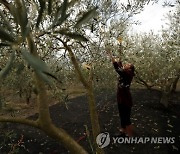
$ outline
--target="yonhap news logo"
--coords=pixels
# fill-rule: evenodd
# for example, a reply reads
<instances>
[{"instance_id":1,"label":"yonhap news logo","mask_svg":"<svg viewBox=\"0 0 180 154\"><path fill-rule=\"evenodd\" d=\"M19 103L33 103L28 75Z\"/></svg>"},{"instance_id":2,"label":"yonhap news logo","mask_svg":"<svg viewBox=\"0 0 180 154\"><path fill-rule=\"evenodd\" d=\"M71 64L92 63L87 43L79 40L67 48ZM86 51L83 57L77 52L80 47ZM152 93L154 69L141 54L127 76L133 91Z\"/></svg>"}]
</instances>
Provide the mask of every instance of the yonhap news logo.
<instances>
[{"instance_id":1,"label":"yonhap news logo","mask_svg":"<svg viewBox=\"0 0 180 154\"><path fill-rule=\"evenodd\" d=\"M107 147L110 144L111 140L113 144L148 144L146 143L155 144L174 144L175 142L175 137L112 137L112 139L110 138L110 134L107 132L103 132L105 133L100 133L96 138L96 142L99 148L103 148Z\"/></svg>"},{"instance_id":2,"label":"yonhap news logo","mask_svg":"<svg viewBox=\"0 0 180 154\"><path fill-rule=\"evenodd\" d=\"M109 145L110 143L110 136L108 132L106 132L99 134L96 138L96 142L99 148L103 148Z\"/></svg>"}]
</instances>

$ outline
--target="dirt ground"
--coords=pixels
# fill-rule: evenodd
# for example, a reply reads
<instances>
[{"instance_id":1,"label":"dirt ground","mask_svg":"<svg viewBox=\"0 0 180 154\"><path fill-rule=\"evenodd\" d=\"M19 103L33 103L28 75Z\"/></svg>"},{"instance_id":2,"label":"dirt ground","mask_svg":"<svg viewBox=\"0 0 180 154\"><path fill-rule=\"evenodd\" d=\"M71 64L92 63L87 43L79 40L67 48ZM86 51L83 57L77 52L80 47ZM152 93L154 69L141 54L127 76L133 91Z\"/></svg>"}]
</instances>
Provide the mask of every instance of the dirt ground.
<instances>
[{"instance_id":1,"label":"dirt ground","mask_svg":"<svg viewBox=\"0 0 180 154\"><path fill-rule=\"evenodd\" d=\"M180 153L180 111L180 91L175 93L170 99L170 105L169 109L165 109L159 102L160 97L161 93L157 90L148 90L141 88L131 89L134 103L132 110L132 122L135 128L135 136L142 137L175 137L175 144L149 144L151 143L143 144L114 144L111 142L109 146L105 147L104 150L106 154L116 154L120 153L125 154L171 154ZM12 147L17 150L17 154L65 154L69 153L63 146L47 136L42 132L40 130L22 125L16 124L7 124L0 127L1 132L11 132L12 134L11 139L4 140L4 136L0 136L1 144L3 140L5 143L0 145L0 154L6 154L12 150ZM90 153L92 153L88 139L85 134L85 126L87 126L88 130L91 131L90 122L87 99L86 96L79 96L79 97L68 100L68 110L64 105L56 104L51 106L50 109L51 115L53 120L56 125L64 129L80 144ZM108 132L112 136L116 136L118 133L118 128L120 127L120 123L116 100L116 93L110 93L107 91L103 91L96 95L96 99L100 123L102 132ZM32 119L36 119L38 115L36 113L28 118ZM18 147L16 144L20 141Z\"/></svg>"}]
</instances>

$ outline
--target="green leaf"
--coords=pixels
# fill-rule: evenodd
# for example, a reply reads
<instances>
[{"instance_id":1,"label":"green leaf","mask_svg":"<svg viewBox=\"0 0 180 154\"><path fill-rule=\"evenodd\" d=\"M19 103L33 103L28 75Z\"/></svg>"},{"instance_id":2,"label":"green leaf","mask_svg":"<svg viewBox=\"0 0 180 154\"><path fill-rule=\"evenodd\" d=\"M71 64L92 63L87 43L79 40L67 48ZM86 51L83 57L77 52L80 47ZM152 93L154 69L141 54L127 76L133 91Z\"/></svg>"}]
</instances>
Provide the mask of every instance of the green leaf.
<instances>
[{"instance_id":1,"label":"green leaf","mask_svg":"<svg viewBox=\"0 0 180 154\"><path fill-rule=\"evenodd\" d=\"M73 7L75 4L76 3L80 1L81 0L70 0L72 1L68 3L68 7Z\"/></svg>"},{"instance_id":2,"label":"green leaf","mask_svg":"<svg viewBox=\"0 0 180 154\"><path fill-rule=\"evenodd\" d=\"M67 8L68 4L67 6L68 2L68 0L64 0L63 4L62 5L62 9L61 16L60 20L64 20L66 15Z\"/></svg>"},{"instance_id":3,"label":"green leaf","mask_svg":"<svg viewBox=\"0 0 180 154\"><path fill-rule=\"evenodd\" d=\"M60 83L62 83L56 76L50 73L44 72L47 76L49 76L54 79Z\"/></svg>"},{"instance_id":4,"label":"green leaf","mask_svg":"<svg viewBox=\"0 0 180 154\"><path fill-rule=\"evenodd\" d=\"M12 35L5 31L4 28L0 27L0 39L5 40L3 41L15 42L15 40Z\"/></svg>"},{"instance_id":5,"label":"green leaf","mask_svg":"<svg viewBox=\"0 0 180 154\"><path fill-rule=\"evenodd\" d=\"M80 41L86 41L84 42L88 41L88 39L82 35L77 33L72 33L63 31L59 31L61 32L59 33L67 36L73 39Z\"/></svg>"},{"instance_id":6,"label":"green leaf","mask_svg":"<svg viewBox=\"0 0 180 154\"><path fill-rule=\"evenodd\" d=\"M52 84L52 82L50 78L49 77L53 78L57 80L58 80L55 76L51 74L49 69L44 61L43 61L37 57L33 56L33 55L26 51L22 51L22 53L23 57L34 70L39 77L44 81L49 84Z\"/></svg>"},{"instance_id":7,"label":"green leaf","mask_svg":"<svg viewBox=\"0 0 180 154\"><path fill-rule=\"evenodd\" d=\"M1 79L6 77L10 71L13 65L13 62L15 58L15 52L12 52L12 53L9 60L6 65L0 72L0 77Z\"/></svg>"},{"instance_id":8,"label":"green leaf","mask_svg":"<svg viewBox=\"0 0 180 154\"><path fill-rule=\"evenodd\" d=\"M45 9L46 5L45 6L45 1L43 0L39 0L40 7L39 12L38 19L37 17L36 27L38 28L40 23L42 19L43 13Z\"/></svg>"},{"instance_id":9,"label":"green leaf","mask_svg":"<svg viewBox=\"0 0 180 154\"><path fill-rule=\"evenodd\" d=\"M52 85L52 81L47 75L40 71L35 70L36 74L45 82L50 85Z\"/></svg>"},{"instance_id":10,"label":"green leaf","mask_svg":"<svg viewBox=\"0 0 180 154\"><path fill-rule=\"evenodd\" d=\"M63 23L67 18L67 16L68 18L70 14L66 14L66 13L68 6L68 0L64 0L64 2L62 4L57 10L54 22L53 21L52 27L54 27Z\"/></svg>"},{"instance_id":11,"label":"green leaf","mask_svg":"<svg viewBox=\"0 0 180 154\"><path fill-rule=\"evenodd\" d=\"M57 24L57 22L59 18L59 13L62 9L62 5L61 7L58 7L54 16L55 16L55 18L52 24L53 29Z\"/></svg>"},{"instance_id":12,"label":"green leaf","mask_svg":"<svg viewBox=\"0 0 180 154\"><path fill-rule=\"evenodd\" d=\"M96 7L92 9L87 12L85 12L83 16L78 20L75 26L75 27L79 28L80 27L85 23L86 23L92 18L96 15L97 11L96 12L97 8L98 7Z\"/></svg>"},{"instance_id":13,"label":"green leaf","mask_svg":"<svg viewBox=\"0 0 180 154\"><path fill-rule=\"evenodd\" d=\"M22 55L23 57L34 70L42 72L50 72L50 71L45 62L40 59L41 58L36 57L28 52L24 50L23 52L22 50Z\"/></svg>"},{"instance_id":14,"label":"green leaf","mask_svg":"<svg viewBox=\"0 0 180 154\"><path fill-rule=\"evenodd\" d=\"M49 16L52 12L52 0L48 0L48 14Z\"/></svg>"},{"instance_id":15,"label":"green leaf","mask_svg":"<svg viewBox=\"0 0 180 154\"><path fill-rule=\"evenodd\" d=\"M55 26L60 25L71 15L69 14L71 13L67 14L62 18L59 19L59 22L58 20Z\"/></svg>"},{"instance_id":16,"label":"green leaf","mask_svg":"<svg viewBox=\"0 0 180 154\"><path fill-rule=\"evenodd\" d=\"M23 38L28 34L29 30L26 30L30 28L27 26L28 22L27 14L27 10L25 5L24 0L16 0L15 3L16 1L16 6L17 6L16 10L18 22L21 27L21 31Z\"/></svg>"}]
</instances>

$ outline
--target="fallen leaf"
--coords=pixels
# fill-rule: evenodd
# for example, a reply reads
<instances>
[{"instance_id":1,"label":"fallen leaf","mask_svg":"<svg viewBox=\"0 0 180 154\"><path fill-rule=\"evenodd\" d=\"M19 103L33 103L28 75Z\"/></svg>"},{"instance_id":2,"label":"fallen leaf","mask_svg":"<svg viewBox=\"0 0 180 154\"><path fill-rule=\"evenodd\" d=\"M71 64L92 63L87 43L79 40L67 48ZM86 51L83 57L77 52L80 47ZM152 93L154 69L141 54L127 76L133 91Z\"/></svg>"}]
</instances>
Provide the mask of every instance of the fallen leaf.
<instances>
[{"instance_id":1,"label":"fallen leaf","mask_svg":"<svg viewBox=\"0 0 180 154\"><path fill-rule=\"evenodd\" d=\"M177 150L178 151L179 150L176 146L172 145L173 150Z\"/></svg>"},{"instance_id":2,"label":"fallen leaf","mask_svg":"<svg viewBox=\"0 0 180 154\"><path fill-rule=\"evenodd\" d=\"M165 130L168 132L172 133L172 131L170 130Z\"/></svg>"},{"instance_id":3,"label":"fallen leaf","mask_svg":"<svg viewBox=\"0 0 180 154\"><path fill-rule=\"evenodd\" d=\"M154 149L159 149L161 147L159 146L155 146Z\"/></svg>"},{"instance_id":4,"label":"fallen leaf","mask_svg":"<svg viewBox=\"0 0 180 154\"><path fill-rule=\"evenodd\" d=\"M167 125L172 128L174 127L170 124Z\"/></svg>"},{"instance_id":5,"label":"fallen leaf","mask_svg":"<svg viewBox=\"0 0 180 154\"><path fill-rule=\"evenodd\" d=\"M172 117L176 119L177 119L177 116L173 115Z\"/></svg>"}]
</instances>

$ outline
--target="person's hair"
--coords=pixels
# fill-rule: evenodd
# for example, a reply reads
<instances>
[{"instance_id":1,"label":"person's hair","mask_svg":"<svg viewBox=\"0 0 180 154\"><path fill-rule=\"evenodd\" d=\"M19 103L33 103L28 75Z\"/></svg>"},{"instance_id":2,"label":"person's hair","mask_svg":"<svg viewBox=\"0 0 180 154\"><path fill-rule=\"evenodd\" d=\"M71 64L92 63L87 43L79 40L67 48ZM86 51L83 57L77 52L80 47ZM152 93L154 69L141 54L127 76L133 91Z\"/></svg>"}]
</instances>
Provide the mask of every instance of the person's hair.
<instances>
[{"instance_id":1,"label":"person's hair","mask_svg":"<svg viewBox=\"0 0 180 154\"><path fill-rule=\"evenodd\" d=\"M133 64L129 64L131 65L130 68L131 68L133 72L135 72L135 68Z\"/></svg>"},{"instance_id":2,"label":"person's hair","mask_svg":"<svg viewBox=\"0 0 180 154\"><path fill-rule=\"evenodd\" d=\"M132 71L133 75L134 77L135 75L135 68L133 64L130 64L130 67Z\"/></svg>"},{"instance_id":3,"label":"person's hair","mask_svg":"<svg viewBox=\"0 0 180 154\"><path fill-rule=\"evenodd\" d=\"M128 65L131 66L128 68L130 68L133 75L134 77L135 75L135 68L133 64L129 63Z\"/></svg>"}]
</instances>

